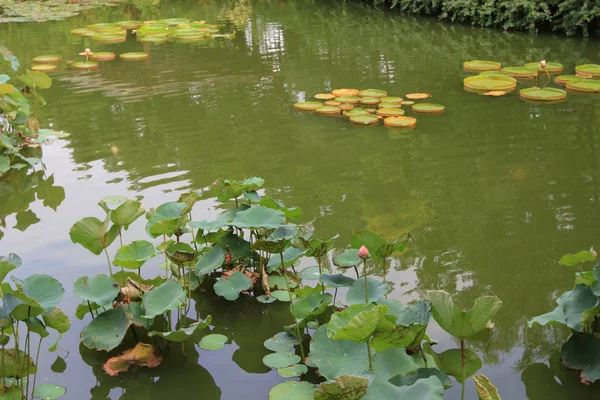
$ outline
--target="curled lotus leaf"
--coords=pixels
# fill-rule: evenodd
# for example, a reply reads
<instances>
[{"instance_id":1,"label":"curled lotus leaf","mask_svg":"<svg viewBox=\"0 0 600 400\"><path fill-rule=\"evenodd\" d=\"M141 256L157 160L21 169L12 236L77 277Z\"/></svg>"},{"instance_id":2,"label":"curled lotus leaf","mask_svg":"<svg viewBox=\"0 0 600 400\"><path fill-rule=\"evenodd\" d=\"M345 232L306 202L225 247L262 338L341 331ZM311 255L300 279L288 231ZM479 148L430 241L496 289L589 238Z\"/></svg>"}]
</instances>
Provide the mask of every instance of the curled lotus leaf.
<instances>
[{"instance_id":1,"label":"curled lotus leaf","mask_svg":"<svg viewBox=\"0 0 600 400\"><path fill-rule=\"evenodd\" d=\"M293 301L295 312L296 321L299 321L322 314L332 301L332 295L328 293L323 294L319 293L313 293ZM290 312L292 312L292 307L290 304Z\"/></svg>"},{"instance_id":2,"label":"curled lotus leaf","mask_svg":"<svg viewBox=\"0 0 600 400\"><path fill-rule=\"evenodd\" d=\"M470 61L463 62L463 69L470 71L486 71L501 70L501 64L497 62L491 61L475 60Z\"/></svg>"},{"instance_id":3,"label":"curled lotus leaf","mask_svg":"<svg viewBox=\"0 0 600 400\"><path fill-rule=\"evenodd\" d=\"M109 212L103 222L94 217L89 217L81 219L73 225L69 233L72 242L80 244L95 255L98 255L115 240L118 235L118 226L112 226L109 230L110 214Z\"/></svg>"},{"instance_id":4,"label":"curled lotus leaf","mask_svg":"<svg viewBox=\"0 0 600 400\"><path fill-rule=\"evenodd\" d=\"M199 343L199 347L204 350L209 350L213 351L218 350L224 348L228 341L227 336L220 334L210 334L203 337Z\"/></svg>"},{"instance_id":5,"label":"curled lotus leaf","mask_svg":"<svg viewBox=\"0 0 600 400\"><path fill-rule=\"evenodd\" d=\"M407 247L409 242L409 234L401 235L392 242L387 241L372 231L367 230L363 230L355 233L351 236L350 241L353 248L358 249L362 246L366 246L370 253L370 256L376 259L383 259L389 257L395 252L399 253L404 251Z\"/></svg>"},{"instance_id":6,"label":"curled lotus leaf","mask_svg":"<svg viewBox=\"0 0 600 400\"><path fill-rule=\"evenodd\" d=\"M184 214L183 213L187 205L183 202L167 202L156 208L153 213L149 213L150 217L146 225L146 232L153 238L163 235L171 236L182 226Z\"/></svg>"},{"instance_id":7,"label":"curled lotus leaf","mask_svg":"<svg viewBox=\"0 0 600 400\"><path fill-rule=\"evenodd\" d=\"M292 246L293 247L288 247L282 252L283 258L283 262L286 267L290 266L297 262L307 251L307 250L297 248ZM272 256L267 264L267 271L270 273L276 270L282 266L281 257L276 256ZM268 278L271 279L272 275Z\"/></svg>"},{"instance_id":8,"label":"curled lotus leaf","mask_svg":"<svg viewBox=\"0 0 600 400\"><path fill-rule=\"evenodd\" d=\"M478 374L472 377L474 382L477 394L480 400L502 400L499 394L497 389L490 381L487 377L482 374Z\"/></svg>"},{"instance_id":9,"label":"curled lotus leaf","mask_svg":"<svg viewBox=\"0 0 600 400\"><path fill-rule=\"evenodd\" d=\"M181 265L187 262L190 262L194 260L196 252L189 244L182 242L169 243L166 248L166 253L169 259L176 264Z\"/></svg>"},{"instance_id":10,"label":"curled lotus leaf","mask_svg":"<svg viewBox=\"0 0 600 400\"><path fill-rule=\"evenodd\" d=\"M327 325L327 334L331 339L349 340L355 342L368 342L378 326L387 313L388 307L384 306L368 304L354 304L343 311L335 313L331 316L330 322Z\"/></svg>"},{"instance_id":11,"label":"curled lotus leaf","mask_svg":"<svg viewBox=\"0 0 600 400\"><path fill-rule=\"evenodd\" d=\"M269 367L274 369L287 367L296 364L300 362L301 360L300 356L293 354L289 352L275 352L267 355L263 357L263 364Z\"/></svg>"},{"instance_id":12,"label":"curled lotus leaf","mask_svg":"<svg viewBox=\"0 0 600 400\"><path fill-rule=\"evenodd\" d=\"M560 358L567 368L575 370L580 370L580 378L582 383L590 384L600 380L600 340L591 335L573 333L568 340L562 347L560 354Z\"/></svg>"},{"instance_id":13,"label":"curled lotus leaf","mask_svg":"<svg viewBox=\"0 0 600 400\"><path fill-rule=\"evenodd\" d=\"M304 374L308 372L308 368L306 365L302 364L297 364L287 367L279 368L277 369L277 373L282 377L286 378L290 378L299 377Z\"/></svg>"},{"instance_id":14,"label":"curled lotus leaf","mask_svg":"<svg viewBox=\"0 0 600 400\"><path fill-rule=\"evenodd\" d=\"M588 75L591 77L600 77L600 65L598 64L585 64L583 65L577 65L575 69L578 74Z\"/></svg>"},{"instance_id":15,"label":"curled lotus leaf","mask_svg":"<svg viewBox=\"0 0 600 400\"><path fill-rule=\"evenodd\" d=\"M11 276L11 278L24 294L30 298L35 300L43 309L45 313L52 311L61 301L65 292L63 285L56 279L49 275L41 274L33 274L22 280Z\"/></svg>"},{"instance_id":16,"label":"curled lotus leaf","mask_svg":"<svg viewBox=\"0 0 600 400\"><path fill-rule=\"evenodd\" d=\"M343 253L334 255L333 258L333 264L338 267L344 269L353 267L358 265L361 263L361 259L358 254L358 249L349 249Z\"/></svg>"},{"instance_id":17,"label":"curled lotus leaf","mask_svg":"<svg viewBox=\"0 0 600 400\"><path fill-rule=\"evenodd\" d=\"M378 117L373 115L368 114L366 115L355 115L350 117L350 121L354 124L361 125L375 125L379 123L379 119Z\"/></svg>"},{"instance_id":18,"label":"curled lotus leaf","mask_svg":"<svg viewBox=\"0 0 600 400\"><path fill-rule=\"evenodd\" d=\"M355 281L355 279L341 274L322 274L319 279L320 282L328 286L333 288L350 287Z\"/></svg>"},{"instance_id":19,"label":"curled lotus leaf","mask_svg":"<svg viewBox=\"0 0 600 400\"><path fill-rule=\"evenodd\" d=\"M323 103L321 102L307 101L303 102L299 102L294 104L293 107L298 110L303 111L314 111L318 108L323 107Z\"/></svg>"},{"instance_id":20,"label":"curled lotus leaf","mask_svg":"<svg viewBox=\"0 0 600 400\"><path fill-rule=\"evenodd\" d=\"M293 293L290 294L287 290L276 290L271 292L271 296L276 299L280 301L285 302L291 301L297 297L297 295Z\"/></svg>"},{"instance_id":21,"label":"curled lotus leaf","mask_svg":"<svg viewBox=\"0 0 600 400\"><path fill-rule=\"evenodd\" d=\"M439 104L427 103L421 103L417 104L412 105L412 111L417 113L430 114L439 114L444 112L445 110L445 106Z\"/></svg>"},{"instance_id":22,"label":"curled lotus leaf","mask_svg":"<svg viewBox=\"0 0 600 400\"><path fill-rule=\"evenodd\" d=\"M150 56L146 53L142 52L132 52L128 53L123 53L119 56L121 60L126 61L140 61L147 60Z\"/></svg>"},{"instance_id":23,"label":"curled lotus leaf","mask_svg":"<svg viewBox=\"0 0 600 400\"><path fill-rule=\"evenodd\" d=\"M300 381L287 381L274 386L269 392L269 400L314 400L315 385L308 382Z\"/></svg>"},{"instance_id":24,"label":"curled lotus leaf","mask_svg":"<svg viewBox=\"0 0 600 400\"><path fill-rule=\"evenodd\" d=\"M517 86L517 81L513 78L508 76L492 75L478 75L465 78L463 82L465 87L476 90L483 90L487 91L494 90L505 90L512 89Z\"/></svg>"},{"instance_id":25,"label":"curled lotus leaf","mask_svg":"<svg viewBox=\"0 0 600 400\"><path fill-rule=\"evenodd\" d=\"M155 331L148 332L148 336L158 336L163 338L169 341L176 342L182 342L188 339L198 332L208 327L211 322L212 318L210 315L203 321L194 323L189 326L184 328L180 328L174 331L165 332Z\"/></svg>"},{"instance_id":26,"label":"curled lotus leaf","mask_svg":"<svg viewBox=\"0 0 600 400\"><path fill-rule=\"evenodd\" d=\"M367 391L369 386L369 380L363 377L348 375L344 375L331 382L321 383L317 388L314 395L314 400L336 400L340 399L349 400L358 400L363 398Z\"/></svg>"},{"instance_id":27,"label":"curled lotus leaf","mask_svg":"<svg viewBox=\"0 0 600 400\"><path fill-rule=\"evenodd\" d=\"M416 125L417 121L415 118L403 116L400 116L396 117L389 117L384 119L384 125L389 127L393 127L406 128L413 127Z\"/></svg>"},{"instance_id":28,"label":"curled lotus leaf","mask_svg":"<svg viewBox=\"0 0 600 400\"><path fill-rule=\"evenodd\" d=\"M593 308L598 305L598 299L591 288L587 285L583 284L577 284L573 290L563 293L556 301L558 305L553 311L533 318L528 322L529 327L536 323L542 326L549 324L557 324L564 325L577 332L583 332L582 319L582 315L585 311Z\"/></svg>"},{"instance_id":29,"label":"curled lotus leaf","mask_svg":"<svg viewBox=\"0 0 600 400\"><path fill-rule=\"evenodd\" d=\"M58 399L66 394L66 390L64 387L54 384L41 384L36 387L33 392L33 397L44 400L53 400Z\"/></svg>"},{"instance_id":30,"label":"curled lotus leaf","mask_svg":"<svg viewBox=\"0 0 600 400\"><path fill-rule=\"evenodd\" d=\"M0 256L0 282L4 280L8 273L17 268L21 267L22 261L20 257L13 253L11 253L7 256Z\"/></svg>"},{"instance_id":31,"label":"curled lotus leaf","mask_svg":"<svg viewBox=\"0 0 600 400\"><path fill-rule=\"evenodd\" d=\"M406 375L400 374L393 377L388 380L392 383L397 386L411 386L421 379L426 379L433 376L438 378L442 383L445 390L453 386L451 379L443 372L437 368L433 368L420 368L416 370L416 371ZM432 359L430 363L435 364Z\"/></svg>"},{"instance_id":32,"label":"curled lotus leaf","mask_svg":"<svg viewBox=\"0 0 600 400\"><path fill-rule=\"evenodd\" d=\"M103 365L103 369L108 375L117 376L119 373L128 371L131 366L154 368L158 366L162 363L163 359L154 348L153 346L139 342L133 349L128 349L121 356L112 357Z\"/></svg>"},{"instance_id":33,"label":"curled lotus leaf","mask_svg":"<svg viewBox=\"0 0 600 400\"><path fill-rule=\"evenodd\" d=\"M330 115L337 115L341 113L341 109L339 107L335 106L322 106L324 107L320 107L315 110L317 114Z\"/></svg>"},{"instance_id":34,"label":"curled lotus leaf","mask_svg":"<svg viewBox=\"0 0 600 400\"><path fill-rule=\"evenodd\" d=\"M525 99L543 101L556 101L565 99L568 93L563 90L554 88L527 88L520 91L520 97Z\"/></svg>"},{"instance_id":35,"label":"curled lotus leaf","mask_svg":"<svg viewBox=\"0 0 600 400\"><path fill-rule=\"evenodd\" d=\"M565 67L561 64L556 62L547 62L545 68L541 67L540 62L530 62L532 63L527 63L524 65L526 68L539 70L537 71L542 72L544 71L544 68L548 73L555 74L561 73Z\"/></svg>"},{"instance_id":36,"label":"curled lotus leaf","mask_svg":"<svg viewBox=\"0 0 600 400\"><path fill-rule=\"evenodd\" d=\"M504 72L510 73L512 77L523 78L536 77L538 74L538 69L536 68L518 67L506 67L501 70Z\"/></svg>"},{"instance_id":37,"label":"curled lotus leaf","mask_svg":"<svg viewBox=\"0 0 600 400\"><path fill-rule=\"evenodd\" d=\"M463 375L465 379L475 374L482 366L482 362L477 353L470 349L464 349L464 359L465 371L464 376L462 367L463 363L463 359L461 353L461 349L450 349L438 354L431 349L430 345L426 343L424 346L427 353L431 354L438 368L447 375L452 376L460 383L463 384Z\"/></svg>"},{"instance_id":38,"label":"curled lotus leaf","mask_svg":"<svg viewBox=\"0 0 600 400\"><path fill-rule=\"evenodd\" d=\"M295 207L286 207L284 203L276 200L269 196L265 196L260 199L260 205L263 206L281 211L285 214L286 218L293 221L297 220L301 217L302 213L302 209Z\"/></svg>"},{"instance_id":39,"label":"curled lotus leaf","mask_svg":"<svg viewBox=\"0 0 600 400\"><path fill-rule=\"evenodd\" d=\"M129 269L137 269L144 265L149 260L156 255L156 251L152 243L145 240L137 240L118 249L113 262L114 265Z\"/></svg>"},{"instance_id":40,"label":"curled lotus leaf","mask_svg":"<svg viewBox=\"0 0 600 400\"><path fill-rule=\"evenodd\" d=\"M566 88L573 91L582 92L600 93L600 81L596 80L584 80L580 81L567 81Z\"/></svg>"},{"instance_id":41,"label":"curled lotus leaf","mask_svg":"<svg viewBox=\"0 0 600 400\"><path fill-rule=\"evenodd\" d=\"M403 116L405 113L405 111L399 108L379 108L376 112L377 115L384 117L394 117Z\"/></svg>"}]
</instances>

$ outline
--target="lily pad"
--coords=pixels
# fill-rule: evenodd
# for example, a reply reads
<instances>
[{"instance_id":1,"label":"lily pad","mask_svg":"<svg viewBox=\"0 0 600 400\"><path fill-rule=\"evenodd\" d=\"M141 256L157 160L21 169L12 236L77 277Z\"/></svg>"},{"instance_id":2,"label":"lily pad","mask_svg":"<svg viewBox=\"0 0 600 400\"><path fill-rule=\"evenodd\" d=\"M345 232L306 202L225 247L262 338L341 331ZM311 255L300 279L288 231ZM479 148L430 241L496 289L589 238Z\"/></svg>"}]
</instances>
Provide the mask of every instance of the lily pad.
<instances>
[{"instance_id":1,"label":"lily pad","mask_svg":"<svg viewBox=\"0 0 600 400\"><path fill-rule=\"evenodd\" d=\"M431 94L427 93L410 93L404 96L410 100L419 100L426 99L432 97Z\"/></svg>"},{"instance_id":2,"label":"lily pad","mask_svg":"<svg viewBox=\"0 0 600 400\"><path fill-rule=\"evenodd\" d=\"M339 96L341 97L336 97L335 100L341 103L356 104L358 104L360 100L360 97L356 96Z\"/></svg>"},{"instance_id":3,"label":"lily pad","mask_svg":"<svg viewBox=\"0 0 600 400\"><path fill-rule=\"evenodd\" d=\"M387 96L383 98L381 98L381 101L384 103L397 104L402 104L403 102L403 98L396 96Z\"/></svg>"},{"instance_id":4,"label":"lily pad","mask_svg":"<svg viewBox=\"0 0 600 400\"><path fill-rule=\"evenodd\" d=\"M350 116L350 122L351 122L358 125L375 125L379 123L379 118L376 116L368 114L364 115L358 115Z\"/></svg>"},{"instance_id":5,"label":"lily pad","mask_svg":"<svg viewBox=\"0 0 600 400\"><path fill-rule=\"evenodd\" d=\"M119 26L120 26L125 29L129 30L133 30L138 29L142 26L143 22L141 21L120 21L119 23L118 21Z\"/></svg>"},{"instance_id":6,"label":"lily pad","mask_svg":"<svg viewBox=\"0 0 600 400\"><path fill-rule=\"evenodd\" d=\"M279 368L277 369L277 373L282 377L286 378L290 378L299 377L304 374L308 372L308 368L306 365L302 364L297 364L287 367Z\"/></svg>"},{"instance_id":7,"label":"lily pad","mask_svg":"<svg viewBox=\"0 0 600 400\"><path fill-rule=\"evenodd\" d=\"M33 274L22 280L11 276L11 278L24 294L30 298L36 300L43 309L45 313L52 311L61 301L65 292L62 284L56 279L49 275L41 274Z\"/></svg>"},{"instance_id":8,"label":"lily pad","mask_svg":"<svg viewBox=\"0 0 600 400\"><path fill-rule=\"evenodd\" d=\"M57 66L52 64L36 64L38 65L33 65L31 68L32 71L47 72L52 72L57 70Z\"/></svg>"},{"instance_id":9,"label":"lily pad","mask_svg":"<svg viewBox=\"0 0 600 400\"><path fill-rule=\"evenodd\" d=\"M421 103L417 104L412 105L412 111L418 113L432 114L436 114L443 113L445 110L445 106L439 104L427 103Z\"/></svg>"},{"instance_id":10,"label":"lily pad","mask_svg":"<svg viewBox=\"0 0 600 400\"><path fill-rule=\"evenodd\" d=\"M91 61L87 61L89 62L76 62L72 64L72 69L79 70L95 70L99 68L99 64L97 62Z\"/></svg>"},{"instance_id":11,"label":"lily pad","mask_svg":"<svg viewBox=\"0 0 600 400\"><path fill-rule=\"evenodd\" d=\"M563 85L570 82L578 82L584 80L585 78L575 75L559 75L554 78L554 83Z\"/></svg>"},{"instance_id":12,"label":"lily pad","mask_svg":"<svg viewBox=\"0 0 600 400\"><path fill-rule=\"evenodd\" d=\"M105 34L100 34L92 36L92 40L98 42L115 44L119 43L123 43L127 40L125 35L114 34L108 33L103 33Z\"/></svg>"},{"instance_id":13,"label":"lily pad","mask_svg":"<svg viewBox=\"0 0 600 400\"><path fill-rule=\"evenodd\" d=\"M293 354L289 352L275 352L267 355L263 357L263 364L269 367L274 369L287 367L296 364L300 362L301 360L300 356Z\"/></svg>"},{"instance_id":14,"label":"lily pad","mask_svg":"<svg viewBox=\"0 0 600 400\"><path fill-rule=\"evenodd\" d=\"M378 115L384 117L394 117L403 116L405 113L405 111L399 108L379 108L376 113Z\"/></svg>"},{"instance_id":15,"label":"lily pad","mask_svg":"<svg viewBox=\"0 0 600 400\"><path fill-rule=\"evenodd\" d=\"M122 372L128 371L131 366L154 368L158 366L162 363L163 359L151 345L139 342L133 349L126 350L122 355L108 359L106 363L103 366L104 371L111 376L115 376Z\"/></svg>"},{"instance_id":16,"label":"lily pad","mask_svg":"<svg viewBox=\"0 0 600 400\"><path fill-rule=\"evenodd\" d=\"M80 28L72 30L70 32L72 35L85 36L96 34L97 32L93 30L86 28Z\"/></svg>"},{"instance_id":17,"label":"lily pad","mask_svg":"<svg viewBox=\"0 0 600 400\"><path fill-rule=\"evenodd\" d=\"M274 386L269 392L269 400L314 400L315 385L308 382L300 381L287 381Z\"/></svg>"},{"instance_id":18,"label":"lily pad","mask_svg":"<svg viewBox=\"0 0 600 400\"><path fill-rule=\"evenodd\" d=\"M315 111L316 109L324 106L322 102L319 102L307 101L305 102L299 102L294 104L293 107L298 110L305 111Z\"/></svg>"},{"instance_id":19,"label":"lily pad","mask_svg":"<svg viewBox=\"0 0 600 400\"><path fill-rule=\"evenodd\" d=\"M326 93L321 93L314 96L314 98L321 100L331 100L337 97L332 94Z\"/></svg>"},{"instance_id":20,"label":"lily pad","mask_svg":"<svg viewBox=\"0 0 600 400\"><path fill-rule=\"evenodd\" d=\"M139 41L143 43L160 44L166 43L168 41L167 37L167 33L165 32L164 36L156 34L157 35L152 35L144 36L140 37Z\"/></svg>"},{"instance_id":21,"label":"lily pad","mask_svg":"<svg viewBox=\"0 0 600 400\"><path fill-rule=\"evenodd\" d=\"M548 73L554 74L561 73L563 70L563 65L559 63L553 62L547 62L545 68L545 69ZM530 62L532 63L527 63L526 62L525 67L531 69L535 69L539 71L539 72L543 72L544 70L541 66L539 62Z\"/></svg>"},{"instance_id":22,"label":"lily pad","mask_svg":"<svg viewBox=\"0 0 600 400\"><path fill-rule=\"evenodd\" d=\"M277 352L284 352L291 351L299 342L297 338L284 332L281 332L268 339L263 343L264 347L272 351Z\"/></svg>"},{"instance_id":23,"label":"lily pad","mask_svg":"<svg viewBox=\"0 0 600 400\"><path fill-rule=\"evenodd\" d=\"M566 88L570 90L582 92L587 92L600 93L600 80L583 80L581 81L568 81L566 84Z\"/></svg>"},{"instance_id":24,"label":"lily pad","mask_svg":"<svg viewBox=\"0 0 600 400\"><path fill-rule=\"evenodd\" d=\"M93 61L109 61L114 60L115 56L115 53L111 52L94 52L89 58Z\"/></svg>"},{"instance_id":25,"label":"lily pad","mask_svg":"<svg viewBox=\"0 0 600 400\"><path fill-rule=\"evenodd\" d=\"M74 282L73 289L74 295L91 303L97 303L99 306L106 307L112 306L114 300L117 296L120 289L118 284L112 277L105 275L97 275L89 279L87 276L81 277Z\"/></svg>"},{"instance_id":26,"label":"lily pad","mask_svg":"<svg viewBox=\"0 0 600 400\"><path fill-rule=\"evenodd\" d=\"M157 253L152 243L145 240L137 240L118 249L113 262L114 265L129 269L137 269L144 265L146 261L150 260Z\"/></svg>"},{"instance_id":27,"label":"lily pad","mask_svg":"<svg viewBox=\"0 0 600 400\"><path fill-rule=\"evenodd\" d=\"M290 294L287 290L276 290L271 292L271 296L276 299L283 302L287 302L292 300L296 298L297 297L295 293Z\"/></svg>"},{"instance_id":28,"label":"lily pad","mask_svg":"<svg viewBox=\"0 0 600 400\"><path fill-rule=\"evenodd\" d=\"M361 108L354 108L352 109L343 111L343 115L347 117L350 117L360 115L367 115L370 113L369 112Z\"/></svg>"},{"instance_id":29,"label":"lily pad","mask_svg":"<svg viewBox=\"0 0 600 400\"><path fill-rule=\"evenodd\" d=\"M400 117L393 117L385 118L384 121L384 125L390 127L398 127L402 128L413 127L415 126L417 121L415 118L403 116L398 116Z\"/></svg>"},{"instance_id":30,"label":"lily pad","mask_svg":"<svg viewBox=\"0 0 600 400\"><path fill-rule=\"evenodd\" d=\"M486 71L501 70L501 64L497 62L491 61L474 60L472 61L468 61L463 63L463 69L470 71Z\"/></svg>"},{"instance_id":31,"label":"lily pad","mask_svg":"<svg viewBox=\"0 0 600 400\"><path fill-rule=\"evenodd\" d=\"M317 114L332 115L340 114L341 113L341 109L337 106L322 106L324 107L320 107L315 110Z\"/></svg>"},{"instance_id":32,"label":"lily pad","mask_svg":"<svg viewBox=\"0 0 600 400\"><path fill-rule=\"evenodd\" d=\"M354 108L354 105L349 103L340 103L339 107L342 111L346 111L351 110Z\"/></svg>"},{"instance_id":33,"label":"lily pad","mask_svg":"<svg viewBox=\"0 0 600 400\"><path fill-rule=\"evenodd\" d=\"M358 90L354 89L333 89L332 94L336 97L347 97L358 96L359 92Z\"/></svg>"},{"instance_id":34,"label":"lily pad","mask_svg":"<svg viewBox=\"0 0 600 400\"><path fill-rule=\"evenodd\" d=\"M352 278L341 274L322 274L319 279L320 282L332 288L350 287L356 280Z\"/></svg>"},{"instance_id":35,"label":"lily pad","mask_svg":"<svg viewBox=\"0 0 600 400\"><path fill-rule=\"evenodd\" d=\"M33 57L32 62L35 64L53 64L58 63L62 61L62 57L57 55L45 55L41 56Z\"/></svg>"},{"instance_id":36,"label":"lily pad","mask_svg":"<svg viewBox=\"0 0 600 400\"><path fill-rule=\"evenodd\" d=\"M564 99L567 97L567 93L563 90L554 88L528 88L520 90L520 96L525 99L543 101L555 101Z\"/></svg>"},{"instance_id":37,"label":"lily pad","mask_svg":"<svg viewBox=\"0 0 600 400\"><path fill-rule=\"evenodd\" d=\"M144 294L143 299L144 318L150 319L167 311L177 309L184 302L186 295L185 291L179 283L173 280L168 280L150 291Z\"/></svg>"},{"instance_id":38,"label":"lily pad","mask_svg":"<svg viewBox=\"0 0 600 400\"><path fill-rule=\"evenodd\" d=\"M600 65L598 64L586 64L582 65L579 65L575 67L576 72L584 75L588 75L592 77L600 77Z\"/></svg>"},{"instance_id":39,"label":"lily pad","mask_svg":"<svg viewBox=\"0 0 600 400\"><path fill-rule=\"evenodd\" d=\"M119 56L121 60L126 61L140 61L147 60L150 56L146 53L142 52L132 52L128 53L123 53Z\"/></svg>"},{"instance_id":40,"label":"lily pad","mask_svg":"<svg viewBox=\"0 0 600 400\"><path fill-rule=\"evenodd\" d=\"M227 336L220 334L210 334L203 337L199 343L199 347L204 350L209 350L213 351L222 349L228 341Z\"/></svg>"},{"instance_id":41,"label":"lily pad","mask_svg":"<svg viewBox=\"0 0 600 400\"><path fill-rule=\"evenodd\" d=\"M495 90L505 90L512 89L517 86L517 81L513 78L508 76L492 75L476 75L464 79L464 86L471 89L488 91Z\"/></svg>"},{"instance_id":42,"label":"lily pad","mask_svg":"<svg viewBox=\"0 0 600 400\"><path fill-rule=\"evenodd\" d=\"M332 106L339 107L342 103L339 102L334 100L324 101L324 106Z\"/></svg>"},{"instance_id":43,"label":"lily pad","mask_svg":"<svg viewBox=\"0 0 600 400\"><path fill-rule=\"evenodd\" d=\"M361 97L366 98L364 97L381 98L387 96L387 92L382 90L374 89L369 89L365 90L359 91L358 95Z\"/></svg>"},{"instance_id":44,"label":"lily pad","mask_svg":"<svg viewBox=\"0 0 600 400\"><path fill-rule=\"evenodd\" d=\"M368 286L368 303L376 302L387 294L390 289L387 283L380 282L373 278L367 278ZM365 303L365 283L363 279L355 281L350 288L346 296L346 300L348 304L358 304Z\"/></svg>"},{"instance_id":45,"label":"lily pad","mask_svg":"<svg viewBox=\"0 0 600 400\"><path fill-rule=\"evenodd\" d=\"M501 70L504 72L510 73L512 77L525 78L532 78L537 76L538 74L538 69L536 68L518 67L506 67Z\"/></svg>"},{"instance_id":46,"label":"lily pad","mask_svg":"<svg viewBox=\"0 0 600 400\"><path fill-rule=\"evenodd\" d=\"M329 380L334 380L343 375L360 375L369 369L368 360L367 348L364 343L353 342L348 340L338 340L329 338L327 334L327 324L319 327L313 336L310 345L310 360L317 366L320 374Z\"/></svg>"},{"instance_id":47,"label":"lily pad","mask_svg":"<svg viewBox=\"0 0 600 400\"><path fill-rule=\"evenodd\" d=\"M238 299L241 291L248 290L252 285L251 280L244 274L240 272L235 272L227 279L222 278L214 285L214 289L216 294L225 298L230 301L234 301Z\"/></svg>"},{"instance_id":48,"label":"lily pad","mask_svg":"<svg viewBox=\"0 0 600 400\"><path fill-rule=\"evenodd\" d=\"M377 105L379 109L386 108L401 108L403 104L399 103L391 103L383 102Z\"/></svg>"},{"instance_id":49,"label":"lily pad","mask_svg":"<svg viewBox=\"0 0 600 400\"><path fill-rule=\"evenodd\" d=\"M377 97L362 97L360 100L360 104L369 105L376 105L380 103L381 101L382 100Z\"/></svg>"},{"instance_id":50,"label":"lily pad","mask_svg":"<svg viewBox=\"0 0 600 400\"><path fill-rule=\"evenodd\" d=\"M33 393L33 397L44 400L54 400L59 398L66 394L66 389L61 386L53 384L41 384L34 389Z\"/></svg>"},{"instance_id":51,"label":"lily pad","mask_svg":"<svg viewBox=\"0 0 600 400\"><path fill-rule=\"evenodd\" d=\"M94 319L85 327L81 333L82 342L87 347L91 349L110 351L120 345L132 321L127 314L122 306L107 310Z\"/></svg>"}]
</instances>

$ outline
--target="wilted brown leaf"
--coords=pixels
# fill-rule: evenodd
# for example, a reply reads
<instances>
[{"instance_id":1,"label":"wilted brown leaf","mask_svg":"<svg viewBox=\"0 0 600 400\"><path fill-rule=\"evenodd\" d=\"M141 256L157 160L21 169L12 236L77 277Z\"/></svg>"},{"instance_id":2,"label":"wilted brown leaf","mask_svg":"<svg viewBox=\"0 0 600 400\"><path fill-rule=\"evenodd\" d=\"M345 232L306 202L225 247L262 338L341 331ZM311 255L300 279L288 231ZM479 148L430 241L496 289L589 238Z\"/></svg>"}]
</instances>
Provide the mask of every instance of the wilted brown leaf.
<instances>
[{"instance_id":1,"label":"wilted brown leaf","mask_svg":"<svg viewBox=\"0 0 600 400\"><path fill-rule=\"evenodd\" d=\"M162 363L163 359L156 351L153 346L139 342L133 349L126 350L122 355L110 358L103 366L104 371L111 376L115 376L122 372L128 371L131 366L154 368L158 366Z\"/></svg>"}]
</instances>

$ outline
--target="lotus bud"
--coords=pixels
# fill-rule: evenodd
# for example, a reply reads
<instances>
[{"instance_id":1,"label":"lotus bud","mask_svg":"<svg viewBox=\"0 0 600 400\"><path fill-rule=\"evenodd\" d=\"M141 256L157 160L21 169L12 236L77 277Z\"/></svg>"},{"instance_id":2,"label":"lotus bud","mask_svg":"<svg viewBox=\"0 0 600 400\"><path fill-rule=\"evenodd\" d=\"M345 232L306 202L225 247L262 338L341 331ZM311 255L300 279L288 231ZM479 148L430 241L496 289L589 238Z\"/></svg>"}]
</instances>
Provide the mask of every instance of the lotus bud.
<instances>
[{"instance_id":1,"label":"lotus bud","mask_svg":"<svg viewBox=\"0 0 600 400\"><path fill-rule=\"evenodd\" d=\"M591 255L595 258L597 257L597 252L592 248L590 251Z\"/></svg>"},{"instance_id":2,"label":"lotus bud","mask_svg":"<svg viewBox=\"0 0 600 400\"><path fill-rule=\"evenodd\" d=\"M542 60L541 62L540 60L540 67L543 69L545 69L547 64L546 60Z\"/></svg>"},{"instance_id":3,"label":"lotus bud","mask_svg":"<svg viewBox=\"0 0 600 400\"><path fill-rule=\"evenodd\" d=\"M365 259L369 257L369 251L367 247L363 245L360 249L359 248L358 254L360 258Z\"/></svg>"}]
</instances>

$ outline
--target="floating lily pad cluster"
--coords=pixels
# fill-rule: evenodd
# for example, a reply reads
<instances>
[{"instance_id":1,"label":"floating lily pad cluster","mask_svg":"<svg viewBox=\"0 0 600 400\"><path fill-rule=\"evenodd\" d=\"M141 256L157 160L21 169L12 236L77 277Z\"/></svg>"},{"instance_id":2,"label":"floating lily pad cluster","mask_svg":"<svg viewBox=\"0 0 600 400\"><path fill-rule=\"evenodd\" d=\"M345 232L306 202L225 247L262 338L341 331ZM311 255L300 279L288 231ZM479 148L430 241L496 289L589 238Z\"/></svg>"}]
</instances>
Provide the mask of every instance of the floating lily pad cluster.
<instances>
[{"instance_id":1,"label":"floating lily pad cluster","mask_svg":"<svg viewBox=\"0 0 600 400\"><path fill-rule=\"evenodd\" d=\"M550 88L545 86L551 81L550 74L555 75L554 82L558 85L564 85L566 89L575 92L600 93L600 80L594 78L600 78L600 65L588 64L576 66L576 75L561 75L564 69L562 64L555 62L535 62L527 63L523 66L515 66L503 67L501 63L490 61L475 60L463 62L463 70L470 72L476 72L480 74L463 79L465 90L488 96L501 96L514 91L520 82L535 81L535 86L519 90L521 99L538 102L554 102L564 100L567 96L567 91L559 88ZM544 78L548 80L542 87L538 87L539 82L543 82Z\"/></svg>"},{"instance_id":2,"label":"floating lily pad cluster","mask_svg":"<svg viewBox=\"0 0 600 400\"><path fill-rule=\"evenodd\" d=\"M318 114L324 115L341 116L349 119L351 123L359 125L377 125L382 119L385 126L406 128L415 126L417 121L415 117L404 116L409 106L412 113L423 114L438 114L443 113L445 109L444 105L429 103L415 103L415 100L425 100L432 96L428 93L408 93L403 97L389 96L386 91L375 89L358 90L354 89L336 89L329 93L321 93L314 96L318 101L307 101L295 103L294 108L301 111L313 111Z\"/></svg>"}]
</instances>

